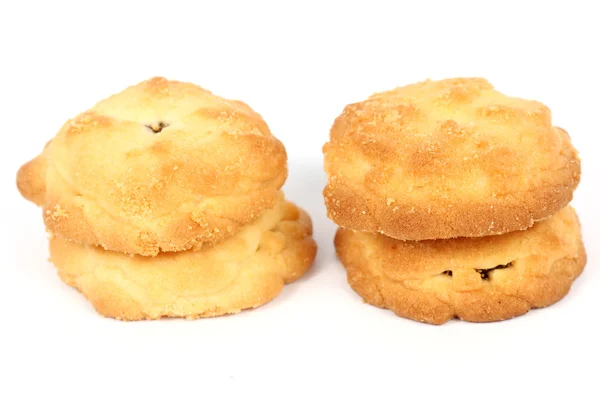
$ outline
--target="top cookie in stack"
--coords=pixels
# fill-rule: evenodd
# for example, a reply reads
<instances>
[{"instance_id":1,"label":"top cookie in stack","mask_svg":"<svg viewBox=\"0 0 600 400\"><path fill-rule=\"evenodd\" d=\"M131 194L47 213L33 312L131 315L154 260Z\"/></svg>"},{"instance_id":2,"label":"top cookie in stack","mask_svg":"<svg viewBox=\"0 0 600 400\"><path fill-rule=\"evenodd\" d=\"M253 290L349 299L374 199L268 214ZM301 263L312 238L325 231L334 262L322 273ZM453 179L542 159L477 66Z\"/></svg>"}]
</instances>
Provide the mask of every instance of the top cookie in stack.
<instances>
[{"instance_id":1,"label":"top cookie in stack","mask_svg":"<svg viewBox=\"0 0 600 400\"><path fill-rule=\"evenodd\" d=\"M328 182L324 194L329 217L341 226L335 239L337 253L347 270L349 284L369 303L392 310L401 316L440 325L453 317L476 322L504 320L553 303L565 296L586 262L579 221L573 209L568 206L580 179L580 161L567 133L553 125L549 108L538 102L509 97L497 92L488 81L474 77L421 82L374 95L362 102L348 105L334 123L324 151Z\"/></svg>"},{"instance_id":2,"label":"top cookie in stack","mask_svg":"<svg viewBox=\"0 0 600 400\"><path fill-rule=\"evenodd\" d=\"M221 98L193 84L154 78L131 87L98 103L91 109L66 122L58 133L48 144L41 155L23 167L19 174L18 185L23 196L43 207L46 226L52 232L77 242L102 246L106 250L150 256L163 251L180 251L199 248L205 243L216 243L232 235L276 204L280 189L287 177L287 158L284 145L272 135L263 119L246 104ZM44 174L36 173L40 168L45 170Z\"/></svg>"},{"instance_id":3,"label":"top cookie in stack","mask_svg":"<svg viewBox=\"0 0 600 400\"><path fill-rule=\"evenodd\" d=\"M551 216L570 202L580 176L579 159L566 132L552 125L550 109L538 102L509 97L497 92L487 80L463 78L421 82L374 95L362 102L348 105L336 120L331 130L330 141L325 147L325 165L329 178L324 194L329 216L339 225L354 230L379 233L402 240L417 240L494 235L530 228L534 222Z\"/></svg>"}]
</instances>

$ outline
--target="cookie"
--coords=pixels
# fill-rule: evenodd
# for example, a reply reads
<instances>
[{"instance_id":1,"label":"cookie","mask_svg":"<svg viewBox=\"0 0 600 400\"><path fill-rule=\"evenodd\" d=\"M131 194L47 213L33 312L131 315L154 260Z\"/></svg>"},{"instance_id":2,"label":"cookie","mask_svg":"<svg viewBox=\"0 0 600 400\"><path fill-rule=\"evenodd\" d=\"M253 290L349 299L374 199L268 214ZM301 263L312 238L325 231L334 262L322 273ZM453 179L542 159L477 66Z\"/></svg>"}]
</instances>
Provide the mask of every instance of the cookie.
<instances>
[{"instance_id":1,"label":"cookie","mask_svg":"<svg viewBox=\"0 0 600 400\"><path fill-rule=\"evenodd\" d=\"M219 97L193 84L154 78L131 87L98 103L93 107L65 123L40 156L21 168L17 175L17 185L24 197L42 206L45 223L49 231L78 243L98 245L108 250L141 255L156 255L160 252L196 249L207 243L217 243L234 234L275 204L287 175L287 154L281 142L273 136L261 116L244 103Z\"/></svg>"},{"instance_id":2,"label":"cookie","mask_svg":"<svg viewBox=\"0 0 600 400\"><path fill-rule=\"evenodd\" d=\"M487 80L475 78L463 78L421 82L374 95L364 101L346 106L331 128L330 140L323 148L328 181L324 194L329 217L339 225L347 229L377 233L404 240L419 240L496 235L529 228L537 221L549 217L568 204L579 182L581 170L579 157L566 131L553 125L550 110L539 102L508 97L496 91Z\"/></svg>"},{"instance_id":3,"label":"cookie","mask_svg":"<svg viewBox=\"0 0 600 400\"><path fill-rule=\"evenodd\" d=\"M545 307L559 301L569 292L572 282L581 274L586 262L586 254L582 241L579 222L574 210L569 205L551 217L537 223L530 229L497 236L424 241L400 241L382 235L357 232L341 228L336 232L335 243L337 253L347 271L349 284L367 303L394 311L399 316L432 324L442 324L454 318L475 322L500 321L521 315L533 308Z\"/></svg>"},{"instance_id":4,"label":"cookie","mask_svg":"<svg viewBox=\"0 0 600 400\"><path fill-rule=\"evenodd\" d=\"M236 313L244 309L255 308L268 302L279 293L284 285L301 277L312 264L316 253L316 245L312 238L312 225L308 215L291 203L282 201L255 221L224 241L199 250L173 253L161 253L154 257L121 254L93 246L77 244L54 235L50 240L51 260L55 265L62 280L80 291L102 315L122 320L158 319L162 317L184 317L190 319Z\"/></svg>"},{"instance_id":5,"label":"cookie","mask_svg":"<svg viewBox=\"0 0 600 400\"><path fill-rule=\"evenodd\" d=\"M39 155L33 159L21 166L17 174L17 187L21 195L28 200L39 206L43 206L45 200L46 188L44 175L47 167L47 162L45 150L48 146L50 142L48 142L45 147L44 151Z\"/></svg>"}]
</instances>

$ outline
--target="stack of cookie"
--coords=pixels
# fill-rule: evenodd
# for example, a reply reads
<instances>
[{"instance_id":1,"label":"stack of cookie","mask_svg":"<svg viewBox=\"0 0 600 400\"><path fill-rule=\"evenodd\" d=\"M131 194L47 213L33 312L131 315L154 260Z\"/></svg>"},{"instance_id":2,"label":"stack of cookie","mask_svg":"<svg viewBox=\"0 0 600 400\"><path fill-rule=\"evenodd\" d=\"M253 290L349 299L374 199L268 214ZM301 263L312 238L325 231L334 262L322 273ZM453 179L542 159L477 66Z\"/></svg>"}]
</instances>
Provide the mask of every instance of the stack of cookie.
<instances>
[{"instance_id":1,"label":"stack of cookie","mask_svg":"<svg viewBox=\"0 0 600 400\"><path fill-rule=\"evenodd\" d=\"M82 292L102 315L124 320L155 319L163 317L198 318L232 313L262 305L276 296L284 285L300 277L312 264L316 251L310 219L307 214L285 199L280 189L287 177L287 156L283 144L274 137L261 117L244 103L224 99L192 84L153 78L101 101L89 110L66 122L40 155L22 167L17 174L17 186L24 197L42 207L45 225L50 234L50 255L62 280Z\"/></svg>"},{"instance_id":2,"label":"stack of cookie","mask_svg":"<svg viewBox=\"0 0 600 400\"><path fill-rule=\"evenodd\" d=\"M453 318L476 322L504 320L556 302L565 296L587 262L579 222L574 210L568 205L580 180L580 161L567 133L563 129L553 126L549 109L538 102L508 97L500 93L485 79L467 78L421 82L374 95L362 102L347 106L332 126L329 143L324 146L325 164L328 180L324 195L329 217L340 226L335 239L337 254L347 270L349 284L367 303L392 310L400 316L434 324L441 324Z\"/></svg>"}]
</instances>

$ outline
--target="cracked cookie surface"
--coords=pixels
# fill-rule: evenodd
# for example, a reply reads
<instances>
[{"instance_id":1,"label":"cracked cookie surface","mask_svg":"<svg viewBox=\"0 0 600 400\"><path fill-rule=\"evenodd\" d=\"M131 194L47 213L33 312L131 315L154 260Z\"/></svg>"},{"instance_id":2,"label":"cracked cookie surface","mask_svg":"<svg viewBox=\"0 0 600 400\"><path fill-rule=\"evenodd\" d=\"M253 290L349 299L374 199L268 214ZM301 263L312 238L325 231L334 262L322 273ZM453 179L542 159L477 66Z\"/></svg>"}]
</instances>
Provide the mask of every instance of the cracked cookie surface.
<instances>
[{"instance_id":1,"label":"cracked cookie surface","mask_svg":"<svg viewBox=\"0 0 600 400\"><path fill-rule=\"evenodd\" d=\"M312 238L312 224L308 215L292 203L281 200L254 222L244 227L236 234L215 245L208 245L201 250L172 253L161 253L154 257L127 255L102 249L98 247L77 244L55 236L50 239L50 255L61 279L81 292L101 315L122 320L158 319L162 317L184 317L190 319L236 313L244 309L258 307L276 297L284 285L301 277L311 265L316 255L316 245Z\"/></svg>"},{"instance_id":2,"label":"cracked cookie surface","mask_svg":"<svg viewBox=\"0 0 600 400\"><path fill-rule=\"evenodd\" d=\"M568 205L552 217L536 223L531 229L496 236L420 241L400 241L382 235L357 232L339 228L335 240L336 251L347 271L349 284L367 303L394 311L399 316L433 324L442 324L453 318L476 322L498 321L522 315L531 309L545 307L562 299L569 291L572 283L583 271L586 261L586 253L582 242L579 221L574 210Z\"/></svg>"},{"instance_id":3,"label":"cracked cookie surface","mask_svg":"<svg viewBox=\"0 0 600 400\"><path fill-rule=\"evenodd\" d=\"M166 251L181 251L200 247L205 243L216 243L234 234L243 226L253 221L276 203L279 191L287 176L287 154L281 142L273 136L261 116L244 103L219 97L193 84L153 77L101 101L89 110L66 122L38 157L21 167L17 175L17 185L22 195L43 208L45 224L51 232L77 242L98 245L108 250L133 254L154 255Z\"/></svg>"},{"instance_id":4,"label":"cracked cookie surface","mask_svg":"<svg viewBox=\"0 0 600 400\"><path fill-rule=\"evenodd\" d=\"M332 125L329 142L323 147L328 183L323 192L329 216L337 224L348 229L378 233L404 240L420 240L495 235L531 227L535 221L549 217L569 203L580 179L580 159L566 131L553 125L550 110L539 102L508 97L496 91L488 81L476 77L422 82L376 94L361 102L348 105Z\"/></svg>"}]
</instances>

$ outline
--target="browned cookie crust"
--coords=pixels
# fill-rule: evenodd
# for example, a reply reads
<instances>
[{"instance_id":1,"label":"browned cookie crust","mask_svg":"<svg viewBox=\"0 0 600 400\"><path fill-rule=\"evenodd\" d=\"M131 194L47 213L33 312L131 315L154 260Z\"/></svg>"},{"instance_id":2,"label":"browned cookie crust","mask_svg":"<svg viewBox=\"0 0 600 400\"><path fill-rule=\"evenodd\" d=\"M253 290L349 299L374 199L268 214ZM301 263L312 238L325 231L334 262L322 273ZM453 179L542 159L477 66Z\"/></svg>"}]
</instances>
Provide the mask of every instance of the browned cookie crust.
<instances>
[{"instance_id":1,"label":"browned cookie crust","mask_svg":"<svg viewBox=\"0 0 600 400\"><path fill-rule=\"evenodd\" d=\"M101 101L89 110L66 122L40 156L23 166L18 172L17 184L23 196L43 207L46 226L51 232L77 242L102 246L107 250L146 255L155 255L162 251L179 251L198 248L207 243L216 243L234 234L275 204L287 175L287 156L283 144L274 137L261 117L244 103L221 98L193 84L152 78Z\"/></svg>"},{"instance_id":2,"label":"browned cookie crust","mask_svg":"<svg viewBox=\"0 0 600 400\"><path fill-rule=\"evenodd\" d=\"M541 103L508 97L496 91L487 80L466 78L422 82L374 95L362 102L348 105L331 128L330 141L323 147L328 181L324 194L329 217L339 225L352 230L380 233L402 240L420 240L493 235L530 228L535 221L549 217L568 204L580 179L580 161L567 133L552 124L550 110Z\"/></svg>"},{"instance_id":3,"label":"browned cookie crust","mask_svg":"<svg viewBox=\"0 0 600 400\"><path fill-rule=\"evenodd\" d=\"M574 210L569 205L550 218L537 223L530 230L513 232L504 235L475 238L463 238L414 242L396 240L382 235L356 232L340 228L335 239L337 254L347 270L349 284L367 303L394 311L399 316L433 324L442 324L455 317L466 321L483 322L503 320L524 314L533 308L545 307L562 299L569 292L572 282L581 274L586 262L586 253L582 242L579 222Z\"/></svg>"},{"instance_id":4,"label":"browned cookie crust","mask_svg":"<svg viewBox=\"0 0 600 400\"><path fill-rule=\"evenodd\" d=\"M201 250L172 253L161 253L154 257L123 254L104 250L98 247L77 244L55 236L50 241L51 260L55 265L62 280L80 291L102 315L122 320L157 319L163 317L184 317L190 319L236 313L244 309L258 307L276 297L284 285L301 277L312 264L316 253L316 245L312 238L312 225L308 215L291 203L282 201L251 224L241 229L238 233L215 245Z\"/></svg>"}]
</instances>

